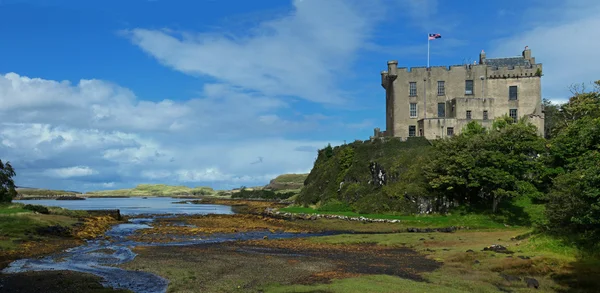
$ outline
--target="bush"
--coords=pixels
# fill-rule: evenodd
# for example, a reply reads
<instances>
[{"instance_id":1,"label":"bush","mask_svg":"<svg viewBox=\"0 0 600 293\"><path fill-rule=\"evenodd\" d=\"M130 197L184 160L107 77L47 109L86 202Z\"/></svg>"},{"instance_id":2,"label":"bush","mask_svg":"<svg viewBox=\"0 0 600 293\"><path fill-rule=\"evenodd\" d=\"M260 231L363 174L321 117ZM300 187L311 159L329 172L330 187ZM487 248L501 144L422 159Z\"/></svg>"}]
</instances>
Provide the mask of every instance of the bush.
<instances>
[{"instance_id":1,"label":"bush","mask_svg":"<svg viewBox=\"0 0 600 293\"><path fill-rule=\"evenodd\" d=\"M47 207L39 205L34 205L28 204L23 207L23 208L27 210L33 211L42 214L50 214L50 212Z\"/></svg>"}]
</instances>

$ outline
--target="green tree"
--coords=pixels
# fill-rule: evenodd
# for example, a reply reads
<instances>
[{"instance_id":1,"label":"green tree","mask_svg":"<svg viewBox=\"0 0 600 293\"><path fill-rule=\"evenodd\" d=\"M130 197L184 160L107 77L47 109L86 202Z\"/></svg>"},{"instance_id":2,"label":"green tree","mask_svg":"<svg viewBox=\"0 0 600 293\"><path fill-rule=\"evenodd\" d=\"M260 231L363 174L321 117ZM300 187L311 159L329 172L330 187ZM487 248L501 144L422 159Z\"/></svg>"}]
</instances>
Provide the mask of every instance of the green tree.
<instances>
[{"instance_id":1,"label":"green tree","mask_svg":"<svg viewBox=\"0 0 600 293\"><path fill-rule=\"evenodd\" d=\"M485 131L473 125L467 125L464 132L450 139L444 140L436 144L436 153L433 160L424 169L431 188L435 191L447 194L457 201L475 206L484 206L491 207L492 211L496 212L501 201L520 195L526 194L536 189L538 175L543 171L543 165L538 156L545 152L543 137L539 137L535 126L523 120L513 124L512 119L501 118L494 122L492 129Z\"/></svg>"},{"instance_id":2,"label":"green tree","mask_svg":"<svg viewBox=\"0 0 600 293\"><path fill-rule=\"evenodd\" d=\"M561 113L560 112L560 105L552 103L549 99L543 99L544 117L544 128L545 138L548 139L552 138L555 132L558 125L558 121L560 118Z\"/></svg>"},{"instance_id":3,"label":"green tree","mask_svg":"<svg viewBox=\"0 0 600 293\"><path fill-rule=\"evenodd\" d=\"M14 182L12 178L16 175L15 171L9 162L4 163L0 159L0 203L5 202L11 202L13 198L17 195Z\"/></svg>"}]
</instances>

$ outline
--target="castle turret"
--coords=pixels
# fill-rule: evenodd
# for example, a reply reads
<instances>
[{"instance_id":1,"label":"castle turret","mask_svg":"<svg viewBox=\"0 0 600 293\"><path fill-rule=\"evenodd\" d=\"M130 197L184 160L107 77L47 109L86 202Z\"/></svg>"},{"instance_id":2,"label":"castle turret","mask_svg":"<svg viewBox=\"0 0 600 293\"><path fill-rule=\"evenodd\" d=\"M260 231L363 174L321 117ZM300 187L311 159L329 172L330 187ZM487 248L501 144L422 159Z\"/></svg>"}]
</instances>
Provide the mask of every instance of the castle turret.
<instances>
[{"instance_id":1,"label":"castle turret","mask_svg":"<svg viewBox=\"0 0 600 293\"><path fill-rule=\"evenodd\" d=\"M392 60L387 62L388 64L388 74L390 77L391 78L396 78L397 76L397 69L398 61L396 60Z\"/></svg>"},{"instance_id":2,"label":"castle turret","mask_svg":"<svg viewBox=\"0 0 600 293\"><path fill-rule=\"evenodd\" d=\"M479 56L479 64L484 64L485 62L486 56L486 52L485 54L484 50L482 50Z\"/></svg>"}]
</instances>

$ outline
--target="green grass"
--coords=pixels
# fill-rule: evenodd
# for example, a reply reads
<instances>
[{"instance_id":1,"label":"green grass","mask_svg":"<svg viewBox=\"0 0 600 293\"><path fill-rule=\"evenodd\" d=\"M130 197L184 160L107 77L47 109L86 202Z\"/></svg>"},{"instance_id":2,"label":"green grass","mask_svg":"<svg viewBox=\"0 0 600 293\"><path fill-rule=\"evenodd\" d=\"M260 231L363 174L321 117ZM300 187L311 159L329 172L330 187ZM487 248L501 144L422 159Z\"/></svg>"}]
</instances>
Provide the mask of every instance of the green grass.
<instances>
[{"instance_id":1,"label":"green grass","mask_svg":"<svg viewBox=\"0 0 600 293\"><path fill-rule=\"evenodd\" d=\"M31 212L31 211L23 209L22 206L23 205L0 205L0 215L4 215L20 213L26 213Z\"/></svg>"},{"instance_id":2,"label":"green grass","mask_svg":"<svg viewBox=\"0 0 600 293\"><path fill-rule=\"evenodd\" d=\"M295 207L280 208L279 211L294 213L317 214L321 214L340 215L352 217L361 217L376 219L393 219L400 220L405 226L424 227L438 227L461 226L472 228L504 228L504 224L497 221L486 215L479 215L475 214L463 215L456 214L446 215L403 215L381 214L361 214L354 212L323 212L313 208Z\"/></svg>"},{"instance_id":3,"label":"green grass","mask_svg":"<svg viewBox=\"0 0 600 293\"><path fill-rule=\"evenodd\" d=\"M28 210L22 209L23 204L12 204L0 206L0 249L11 249L16 247L15 241L17 241L34 238L40 236L33 236L37 228L55 225L69 226L77 222L76 216L84 215L78 211L71 211L59 208L48 208L52 214L47 215L43 214L36 214Z\"/></svg>"},{"instance_id":4,"label":"green grass","mask_svg":"<svg viewBox=\"0 0 600 293\"><path fill-rule=\"evenodd\" d=\"M455 293L468 292L448 287L435 284L430 284L423 282L419 282L392 276L384 275L370 275L353 278L334 280L329 284L309 285L300 285L280 286L276 285L265 288L265 292L273 293L296 292L338 292L342 293L353 292L363 292L384 293L407 292L416 293L420 292L435 293Z\"/></svg>"},{"instance_id":5,"label":"green grass","mask_svg":"<svg viewBox=\"0 0 600 293\"><path fill-rule=\"evenodd\" d=\"M275 183L290 183L303 184L308 175L309 174L282 174L273 179L274 184Z\"/></svg>"},{"instance_id":6,"label":"green grass","mask_svg":"<svg viewBox=\"0 0 600 293\"><path fill-rule=\"evenodd\" d=\"M210 187L198 187L192 188L185 186L173 186L162 184L141 184L131 189L96 191L86 193L85 195L92 196L129 196L133 197L152 196L162 196L169 197L167 196L194 195L200 196L203 195L213 195L217 193Z\"/></svg>"}]
</instances>

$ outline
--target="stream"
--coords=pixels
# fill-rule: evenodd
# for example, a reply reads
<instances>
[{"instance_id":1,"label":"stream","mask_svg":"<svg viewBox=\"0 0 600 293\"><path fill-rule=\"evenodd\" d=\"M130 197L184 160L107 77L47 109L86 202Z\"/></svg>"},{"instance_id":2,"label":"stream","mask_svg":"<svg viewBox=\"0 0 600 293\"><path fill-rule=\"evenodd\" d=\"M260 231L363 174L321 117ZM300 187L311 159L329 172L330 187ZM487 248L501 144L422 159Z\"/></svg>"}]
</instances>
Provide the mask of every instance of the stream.
<instances>
[{"instance_id":1,"label":"stream","mask_svg":"<svg viewBox=\"0 0 600 293\"><path fill-rule=\"evenodd\" d=\"M32 271L67 270L93 274L102 277L104 286L123 289L128 289L134 292L155 293L163 293L167 291L168 281L160 276L141 271L131 271L122 269L116 266L132 261L137 255L131 249L137 246L171 246L194 245L213 243L219 243L227 241L261 239L266 235L270 239L317 236L325 234L292 233L260 231L225 234L214 234L203 238L196 236L180 236L172 242L168 243L138 242L127 238L138 230L150 228L155 218L149 218L138 218L130 219L128 223L117 224L105 234L110 240L103 239L91 240L81 246L69 249L59 253L41 258L31 259L22 259L13 262L1 272L4 273L18 273Z\"/></svg>"}]
</instances>

